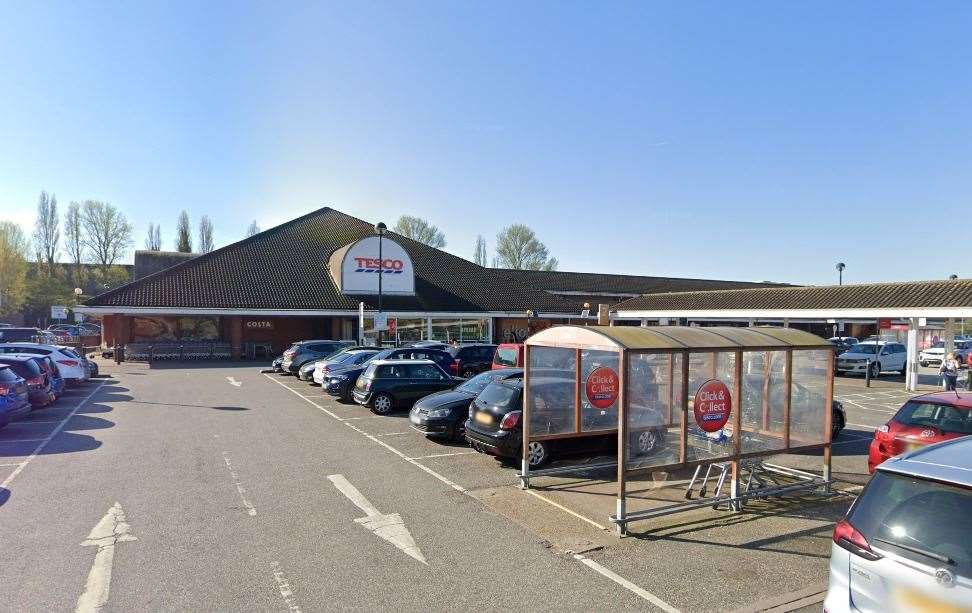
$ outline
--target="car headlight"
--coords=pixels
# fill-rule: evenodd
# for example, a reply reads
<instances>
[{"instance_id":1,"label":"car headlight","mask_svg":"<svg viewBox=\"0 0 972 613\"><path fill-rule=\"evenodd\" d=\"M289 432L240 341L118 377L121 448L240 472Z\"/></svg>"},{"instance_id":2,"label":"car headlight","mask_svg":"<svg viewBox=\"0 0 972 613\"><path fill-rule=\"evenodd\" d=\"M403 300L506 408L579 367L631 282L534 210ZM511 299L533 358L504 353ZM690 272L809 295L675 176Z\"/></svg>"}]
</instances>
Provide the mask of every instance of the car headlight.
<instances>
[{"instance_id":1,"label":"car headlight","mask_svg":"<svg viewBox=\"0 0 972 613\"><path fill-rule=\"evenodd\" d=\"M330 383L335 384L337 384L347 380L347 376L335 376L330 378Z\"/></svg>"},{"instance_id":2,"label":"car headlight","mask_svg":"<svg viewBox=\"0 0 972 613\"><path fill-rule=\"evenodd\" d=\"M447 417L451 414L451 410L447 408L442 409L438 409L432 410L427 413L428 416L434 418L442 418Z\"/></svg>"}]
</instances>

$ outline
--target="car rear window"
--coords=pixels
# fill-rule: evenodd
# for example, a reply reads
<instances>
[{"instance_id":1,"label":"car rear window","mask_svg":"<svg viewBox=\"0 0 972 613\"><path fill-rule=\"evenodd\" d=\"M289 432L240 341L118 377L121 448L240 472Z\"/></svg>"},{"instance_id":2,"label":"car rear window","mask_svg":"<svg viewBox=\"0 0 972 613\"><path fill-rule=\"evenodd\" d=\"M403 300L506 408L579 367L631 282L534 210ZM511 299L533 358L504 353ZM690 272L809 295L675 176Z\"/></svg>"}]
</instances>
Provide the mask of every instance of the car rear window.
<instances>
[{"instance_id":1,"label":"car rear window","mask_svg":"<svg viewBox=\"0 0 972 613\"><path fill-rule=\"evenodd\" d=\"M0 382L12 382L16 381L19 377L11 368L7 367L0 367Z\"/></svg>"},{"instance_id":2,"label":"car rear window","mask_svg":"<svg viewBox=\"0 0 972 613\"><path fill-rule=\"evenodd\" d=\"M953 485L878 470L848 514L848 520L864 537L873 548L885 550L925 565L938 567L949 563L933 556L948 558L954 561L953 571L962 576L968 576L972 570L972 516L972 490Z\"/></svg>"},{"instance_id":3,"label":"car rear window","mask_svg":"<svg viewBox=\"0 0 972 613\"><path fill-rule=\"evenodd\" d=\"M496 382L490 384L481 392L477 398L477 402L485 406L489 406L504 409L520 409L521 390L519 388Z\"/></svg>"},{"instance_id":4,"label":"car rear window","mask_svg":"<svg viewBox=\"0 0 972 613\"><path fill-rule=\"evenodd\" d=\"M62 353L70 357L76 358L80 359L80 356L73 350L69 348L62 348L64 349L60 349L61 353Z\"/></svg>"},{"instance_id":5,"label":"car rear window","mask_svg":"<svg viewBox=\"0 0 972 613\"><path fill-rule=\"evenodd\" d=\"M517 366L518 349L513 347L501 347L496 350L494 359L494 363L503 366Z\"/></svg>"},{"instance_id":6,"label":"car rear window","mask_svg":"<svg viewBox=\"0 0 972 613\"><path fill-rule=\"evenodd\" d=\"M909 401L898 411L893 420L905 426L936 428L946 433L972 434L972 410L941 404L916 401Z\"/></svg>"},{"instance_id":7,"label":"car rear window","mask_svg":"<svg viewBox=\"0 0 972 613\"><path fill-rule=\"evenodd\" d=\"M30 361L20 361L7 363L12 370L25 379L33 378L41 375L41 371L39 366L32 360Z\"/></svg>"}]
</instances>

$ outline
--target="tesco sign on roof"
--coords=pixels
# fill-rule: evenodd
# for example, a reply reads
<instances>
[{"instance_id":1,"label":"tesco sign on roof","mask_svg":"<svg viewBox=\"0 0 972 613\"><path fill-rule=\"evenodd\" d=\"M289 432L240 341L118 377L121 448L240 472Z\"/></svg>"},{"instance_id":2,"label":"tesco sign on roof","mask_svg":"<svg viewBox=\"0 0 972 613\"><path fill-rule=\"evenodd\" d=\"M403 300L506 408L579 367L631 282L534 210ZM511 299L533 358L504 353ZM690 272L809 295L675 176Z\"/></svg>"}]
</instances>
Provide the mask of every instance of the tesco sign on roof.
<instances>
[{"instance_id":1,"label":"tesco sign on roof","mask_svg":"<svg viewBox=\"0 0 972 613\"><path fill-rule=\"evenodd\" d=\"M332 277L342 293L364 295L378 294L379 280L380 275L382 293L389 295L415 295L414 268L410 257L400 244L386 236L382 238L379 255L379 237L370 235L336 251L330 257L329 266Z\"/></svg>"}]
</instances>

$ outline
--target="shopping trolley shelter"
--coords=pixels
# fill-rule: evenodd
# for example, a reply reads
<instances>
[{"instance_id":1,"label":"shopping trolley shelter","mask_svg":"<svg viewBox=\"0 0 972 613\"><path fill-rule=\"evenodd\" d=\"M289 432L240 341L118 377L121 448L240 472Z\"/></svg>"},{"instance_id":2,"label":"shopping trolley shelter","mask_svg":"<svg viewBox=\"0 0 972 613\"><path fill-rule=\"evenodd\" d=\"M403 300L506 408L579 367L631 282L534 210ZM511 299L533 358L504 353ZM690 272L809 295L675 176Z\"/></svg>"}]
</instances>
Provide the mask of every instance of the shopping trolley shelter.
<instances>
[{"instance_id":1,"label":"shopping trolley shelter","mask_svg":"<svg viewBox=\"0 0 972 613\"><path fill-rule=\"evenodd\" d=\"M526 342L522 486L530 488L530 478L617 465L617 512L610 518L624 535L630 522L715 504L739 510L744 500L800 490L830 487L833 349L825 340L807 332L789 328L651 327L557 326L535 334ZM702 497L629 510L626 482L637 475L695 468L684 498L692 498L692 487L703 482ZM568 464L543 470L530 469L529 457L573 438L617 436L617 462ZM770 456L823 449L819 474L763 461ZM716 494L705 498L706 486Z\"/></svg>"}]
</instances>

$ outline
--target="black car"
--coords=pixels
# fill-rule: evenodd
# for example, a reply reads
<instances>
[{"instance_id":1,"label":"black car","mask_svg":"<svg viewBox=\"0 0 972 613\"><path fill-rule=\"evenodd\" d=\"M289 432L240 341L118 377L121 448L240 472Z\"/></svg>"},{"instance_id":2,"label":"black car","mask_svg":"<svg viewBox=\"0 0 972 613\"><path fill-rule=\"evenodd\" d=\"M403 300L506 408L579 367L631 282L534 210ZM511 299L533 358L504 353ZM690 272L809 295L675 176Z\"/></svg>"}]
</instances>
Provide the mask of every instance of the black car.
<instances>
[{"instance_id":1,"label":"black car","mask_svg":"<svg viewBox=\"0 0 972 613\"><path fill-rule=\"evenodd\" d=\"M14 327L2 327L0 330L0 342L34 342L37 337L42 333L38 328Z\"/></svg>"},{"instance_id":2,"label":"black car","mask_svg":"<svg viewBox=\"0 0 972 613\"><path fill-rule=\"evenodd\" d=\"M350 401L357 378L365 371L369 364L377 360L400 359L430 359L445 371L449 373L449 365L453 360L452 355L445 351L415 347L406 347L408 348L385 349L374 355L366 362L330 372L328 377L321 382L325 392L344 401Z\"/></svg>"},{"instance_id":3,"label":"black car","mask_svg":"<svg viewBox=\"0 0 972 613\"><path fill-rule=\"evenodd\" d=\"M50 405L55 400L50 379L37 362L36 357L21 356L9 355L0 355L0 364L8 365L16 374L25 380L28 388L28 395L31 406L35 409Z\"/></svg>"},{"instance_id":4,"label":"black car","mask_svg":"<svg viewBox=\"0 0 972 613\"><path fill-rule=\"evenodd\" d=\"M497 346L492 344L472 344L448 348L454 360L450 367L450 371L453 375L470 378L477 374L491 369L494 356Z\"/></svg>"},{"instance_id":5,"label":"black car","mask_svg":"<svg viewBox=\"0 0 972 613\"><path fill-rule=\"evenodd\" d=\"M440 437L464 441L464 423L467 418L470 402L491 383L498 380L521 379L523 375L523 368L511 368L484 372L475 376L453 389L435 393L421 399L415 404L410 413L410 420L412 428L430 437Z\"/></svg>"},{"instance_id":6,"label":"black car","mask_svg":"<svg viewBox=\"0 0 972 613\"><path fill-rule=\"evenodd\" d=\"M283 353L281 367L284 374L297 374L301 366L313 359L327 357L347 347L356 345L355 341L319 340L308 340L295 343Z\"/></svg>"},{"instance_id":7,"label":"black car","mask_svg":"<svg viewBox=\"0 0 972 613\"><path fill-rule=\"evenodd\" d=\"M496 456L508 462L522 458L522 405L523 385L522 378L490 383L470 405L468 419L465 423L465 437L472 447L479 452ZM538 468L555 457L587 452L616 452L617 436L615 429L601 434L551 440L533 441L529 444L528 459L530 468ZM667 432L662 415L652 408L637 408L638 423L634 424L629 435L631 449L638 455L651 455L663 448ZM572 410L565 411L563 402L551 402L549 414L543 415L543 410L538 408L537 421L554 425L553 431L562 431L563 421L574 419ZM548 380L537 379L530 382L533 387L549 386L552 398L557 396L564 388L562 380ZM588 428L595 422L587 422Z\"/></svg>"},{"instance_id":8,"label":"black car","mask_svg":"<svg viewBox=\"0 0 972 613\"><path fill-rule=\"evenodd\" d=\"M395 410L407 408L423 397L433 393L452 388L464 380L451 376L431 360L408 360L392 359L372 361L356 382L352 395L356 403L369 407L375 413L381 415L389 414Z\"/></svg>"}]
</instances>

